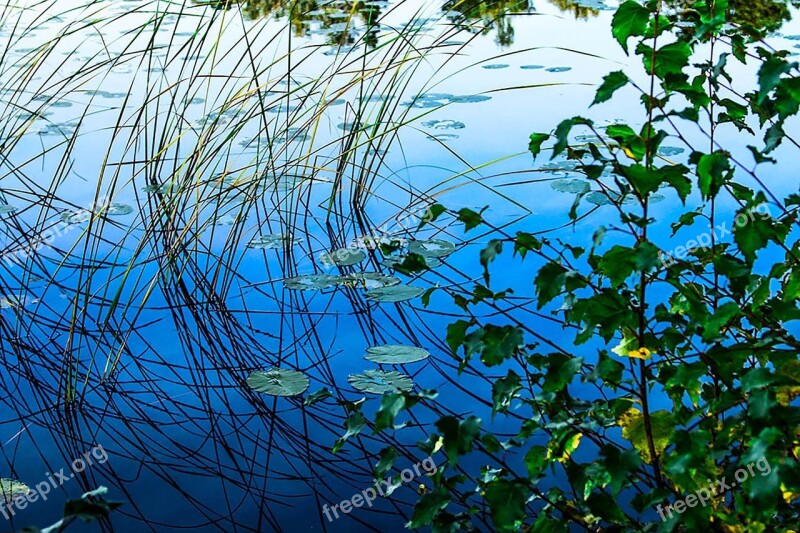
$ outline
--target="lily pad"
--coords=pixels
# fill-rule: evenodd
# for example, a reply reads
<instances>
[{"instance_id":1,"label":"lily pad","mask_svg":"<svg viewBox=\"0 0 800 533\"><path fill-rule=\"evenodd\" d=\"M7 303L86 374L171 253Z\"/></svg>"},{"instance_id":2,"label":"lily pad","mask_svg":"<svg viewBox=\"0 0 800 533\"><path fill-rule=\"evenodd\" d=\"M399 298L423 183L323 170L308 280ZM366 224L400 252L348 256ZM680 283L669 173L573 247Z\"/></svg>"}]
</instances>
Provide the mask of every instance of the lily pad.
<instances>
[{"instance_id":1,"label":"lily pad","mask_svg":"<svg viewBox=\"0 0 800 533\"><path fill-rule=\"evenodd\" d=\"M282 234L267 234L255 238L248 243L247 247L254 249L279 249L284 247L287 243L290 245L295 245L300 243L303 241L298 237Z\"/></svg>"},{"instance_id":2,"label":"lily pad","mask_svg":"<svg viewBox=\"0 0 800 533\"><path fill-rule=\"evenodd\" d=\"M351 266L357 264L366 259L367 255L362 250L351 248L345 248L326 253L320 254L320 260L324 265L331 266L335 265L340 266Z\"/></svg>"},{"instance_id":3,"label":"lily pad","mask_svg":"<svg viewBox=\"0 0 800 533\"><path fill-rule=\"evenodd\" d=\"M356 389L360 391L377 394L394 393L411 390L413 386L413 382L409 376L395 371L367 370L360 374L353 374L348 377L348 382Z\"/></svg>"},{"instance_id":4,"label":"lily pad","mask_svg":"<svg viewBox=\"0 0 800 533\"><path fill-rule=\"evenodd\" d=\"M553 67L545 69L548 72L555 73L559 73L566 72L572 70L572 68L570 67Z\"/></svg>"},{"instance_id":5,"label":"lily pad","mask_svg":"<svg viewBox=\"0 0 800 533\"><path fill-rule=\"evenodd\" d=\"M422 288L404 285L397 285L389 287L383 287L370 290L364 294L369 299L377 302L388 303L400 302L410 300L419 296L426 292Z\"/></svg>"},{"instance_id":6,"label":"lily pad","mask_svg":"<svg viewBox=\"0 0 800 533\"><path fill-rule=\"evenodd\" d=\"M297 371L285 369L273 368L267 371L255 371L247 378L247 384L255 391L275 396L293 396L301 394L307 390L310 383L309 379L304 373Z\"/></svg>"},{"instance_id":7,"label":"lily pad","mask_svg":"<svg viewBox=\"0 0 800 533\"><path fill-rule=\"evenodd\" d=\"M382 274L377 272L360 272L338 277L337 285L349 287L360 288L369 290L397 285L401 283L400 279L396 277Z\"/></svg>"},{"instance_id":8,"label":"lily pad","mask_svg":"<svg viewBox=\"0 0 800 533\"><path fill-rule=\"evenodd\" d=\"M127 215L133 212L133 207L129 205L121 203L110 203L104 213L109 216L122 216Z\"/></svg>"},{"instance_id":9,"label":"lily pad","mask_svg":"<svg viewBox=\"0 0 800 533\"><path fill-rule=\"evenodd\" d=\"M284 287L293 290L320 290L332 287L340 283L341 279L339 276L334 276L326 274L308 274L300 276L284 279Z\"/></svg>"},{"instance_id":10,"label":"lily pad","mask_svg":"<svg viewBox=\"0 0 800 533\"><path fill-rule=\"evenodd\" d=\"M382 262L383 265L389 268L395 268L395 266L404 262L406 256L392 256L384 258ZM425 261L425 265L429 268L435 268L440 266L443 264L441 260L435 257L431 256L423 256Z\"/></svg>"},{"instance_id":11,"label":"lily pad","mask_svg":"<svg viewBox=\"0 0 800 533\"><path fill-rule=\"evenodd\" d=\"M60 217L63 222L70 224L77 224L87 222L92 219L92 215L91 211L85 210L79 210L75 211L69 211L62 213Z\"/></svg>"},{"instance_id":12,"label":"lily pad","mask_svg":"<svg viewBox=\"0 0 800 533\"><path fill-rule=\"evenodd\" d=\"M431 354L426 350L419 347L400 345L383 345L368 348L365 359L372 362L380 364L401 364L417 362L428 358Z\"/></svg>"},{"instance_id":13,"label":"lily pad","mask_svg":"<svg viewBox=\"0 0 800 533\"><path fill-rule=\"evenodd\" d=\"M411 241L408 246L408 252L415 253L421 255L427 258L432 257L436 258L448 256L455 251L455 246L452 242L441 239L431 239L427 240Z\"/></svg>"},{"instance_id":14,"label":"lily pad","mask_svg":"<svg viewBox=\"0 0 800 533\"><path fill-rule=\"evenodd\" d=\"M488 65L483 65L482 68L490 70L502 69L507 68L510 66L507 64L486 64Z\"/></svg>"},{"instance_id":15,"label":"lily pad","mask_svg":"<svg viewBox=\"0 0 800 533\"><path fill-rule=\"evenodd\" d=\"M6 478L0 478L0 500L8 504L12 503L16 499L25 497L32 490L28 486L21 482Z\"/></svg>"},{"instance_id":16,"label":"lily pad","mask_svg":"<svg viewBox=\"0 0 800 533\"><path fill-rule=\"evenodd\" d=\"M585 199L592 204L600 206L605 205L611 205L612 203L611 199L607 195L602 192L598 191L594 191L586 195ZM629 196L628 196L622 200L622 204L629 204L635 202L635 199ZM613 192L608 193L613 199L618 200L618 194Z\"/></svg>"},{"instance_id":17,"label":"lily pad","mask_svg":"<svg viewBox=\"0 0 800 533\"><path fill-rule=\"evenodd\" d=\"M562 179L551 183L551 188L557 191L566 193L579 194L586 192L590 189L590 184L584 180L574 179Z\"/></svg>"},{"instance_id":18,"label":"lily pad","mask_svg":"<svg viewBox=\"0 0 800 533\"><path fill-rule=\"evenodd\" d=\"M446 119L448 120L432 120L421 123L424 127L437 130L446 130L461 129L465 128L464 123L458 121L452 120Z\"/></svg>"},{"instance_id":19,"label":"lily pad","mask_svg":"<svg viewBox=\"0 0 800 533\"><path fill-rule=\"evenodd\" d=\"M524 65L520 66L520 69L527 70L537 70L542 69L545 67L543 65L539 65L532 64L528 65Z\"/></svg>"},{"instance_id":20,"label":"lily pad","mask_svg":"<svg viewBox=\"0 0 800 533\"><path fill-rule=\"evenodd\" d=\"M665 146L658 149L658 154L667 157L675 156L684 153L686 149L679 147Z\"/></svg>"},{"instance_id":21,"label":"lily pad","mask_svg":"<svg viewBox=\"0 0 800 533\"><path fill-rule=\"evenodd\" d=\"M11 205L5 204L0 204L0 214L4 214L11 213L17 211L17 207Z\"/></svg>"},{"instance_id":22,"label":"lily pad","mask_svg":"<svg viewBox=\"0 0 800 533\"><path fill-rule=\"evenodd\" d=\"M460 96L455 96L450 99L451 102L456 103L476 103L483 102L491 100L491 96L479 95L464 95Z\"/></svg>"},{"instance_id":23,"label":"lily pad","mask_svg":"<svg viewBox=\"0 0 800 533\"><path fill-rule=\"evenodd\" d=\"M141 189L143 192L152 193L159 193L163 194L168 192L170 188L171 184L167 183L162 185L150 185L146 186Z\"/></svg>"}]
</instances>

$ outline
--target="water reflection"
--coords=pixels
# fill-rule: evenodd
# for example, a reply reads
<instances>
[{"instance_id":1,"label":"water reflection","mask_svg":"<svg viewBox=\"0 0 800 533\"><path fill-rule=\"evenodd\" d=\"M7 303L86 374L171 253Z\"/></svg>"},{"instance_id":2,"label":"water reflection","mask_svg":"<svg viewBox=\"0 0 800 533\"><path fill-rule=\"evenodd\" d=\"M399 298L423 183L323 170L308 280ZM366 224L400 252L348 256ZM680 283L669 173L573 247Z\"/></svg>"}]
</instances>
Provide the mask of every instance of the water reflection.
<instances>
[{"instance_id":1,"label":"water reflection","mask_svg":"<svg viewBox=\"0 0 800 533\"><path fill-rule=\"evenodd\" d=\"M371 48L377 44L380 27L379 20L389 4L382 1L361 1L273 0L214 0L210 2L196 2L218 9L230 9L237 5L250 21L270 17L290 20L296 36L325 35L327 44L336 45L351 45L361 40ZM496 42L502 46L510 46L514 41L514 28L512 22L515 15L537 11L533 0L447 0L441 6L441 10L453 25L472 34L486 35L494 33ZM778 0L730 0L734 21L750 29L752 34L774 33L785 22L791 19L790 6L800 6L800 1L785 2ZM610 8L601 0L546 0L552 5L578 19L589 19ZM687 17L691 15L689 9L693 3L689 0L666 0L667 5L673 8L687 10Z\"/></svg>"}]
</instances>

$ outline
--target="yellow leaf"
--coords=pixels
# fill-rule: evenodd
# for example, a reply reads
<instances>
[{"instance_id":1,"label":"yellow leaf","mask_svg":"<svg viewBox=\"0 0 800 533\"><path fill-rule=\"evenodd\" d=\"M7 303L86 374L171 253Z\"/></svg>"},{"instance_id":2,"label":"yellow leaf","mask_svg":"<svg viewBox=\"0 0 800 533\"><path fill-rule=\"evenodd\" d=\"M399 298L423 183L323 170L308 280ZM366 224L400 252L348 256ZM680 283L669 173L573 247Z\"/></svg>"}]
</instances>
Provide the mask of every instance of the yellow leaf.
<instances>
[{"instance_id":1,"label":"yellow leaf","mask_svg":"<svg viewBox=\"0 0 800 533\"><path fill-rule=\"evenodd\" d=\"M778 387L776 391L776 399L778 403L784 406L789 406L792 400L800 396L800 385L788 385Z\"/></svg>"},{"instance_id":2,"label":"yellow leaf","mask_svg":"<svg viewBox=\"0 0 800 533\"><path fill-rule=\"evenodd\" d=\"M443 447L444 441L443 437L441 435L434 445L433 451L431 455L435 454L436 453Z\"/></svg>"},{"instance_id":3,"label":"yellow leaf","mask_svg":"<svg viewBox=\"0 0 800 533\"><path fill-rule=\"evenodd\" d=\"M639 452L645 462L651 463L653 459L651 455L645 425L645 421L642 412L634 408L630 408L619 417L617 421L622 430L622 437L630 441ZM674 432L675 423L671 413L663 410L650 412L650 423L655 453L659 455L666 449Z\"/></svg>"},{"instance_id":4,"label":"yellow leaf","mask_svg":"<svg viewBox=\"0 0 800 533\"><path fill-rule=\"evenodd\" d=\"M578 447L582 438L582 434L576 433L563 440L563 444L559 445L557 441L551 441L548 447L548 451L547 456L549 460L554 458L561 463L565 462Z\"/></svg>"},{"instance_id":5,"label":"yellow leaf","mask_svg":"<svg viewBox=\"0 0 800 533\"><path fill-rule=\"evenodd\" d=\"M800 493L787 490L785 484L781 483L781 486L780 486L783 498L786 503L790 503L799 497L800 497Z\"/></svg>"},{"instance_id":6,"label":"yellow leaf","mask_svg":"<svg viewBox=\"0 0 800 533\"><path fill-rule=\"evenodd\" d=\"M623 329L623 338L618 345L610 351L622 357L626 356L629 351L634 349L638 346L636 337L634 332L628 328Z\"/></svg>"},{"instance_id":7,"label":"yellow leaf","mask_svg":"<svg viewBox=\"0 0 800 533\"><path fill-rule=\"evenodd\" d=\"M643 347L636 350L632 350L628 352L627 356L633 358L645 360L650 359L651 355L651 351L648 349Z\"/></svg>"}]
</instances>

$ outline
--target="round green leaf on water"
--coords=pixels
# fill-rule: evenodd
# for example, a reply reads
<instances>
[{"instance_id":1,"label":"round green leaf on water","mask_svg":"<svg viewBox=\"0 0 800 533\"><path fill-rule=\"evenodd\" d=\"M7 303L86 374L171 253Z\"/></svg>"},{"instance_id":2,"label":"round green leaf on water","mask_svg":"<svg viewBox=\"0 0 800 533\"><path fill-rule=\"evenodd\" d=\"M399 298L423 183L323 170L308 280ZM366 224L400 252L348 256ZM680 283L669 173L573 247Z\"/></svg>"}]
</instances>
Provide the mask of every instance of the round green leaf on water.
<instances>
[{"instance_id":1,"label":"round green leaf on water","mask_svg":"<svg viewBox=\"0 0 800 533\"><path fill-rule=\"evenodd\" d=\"M361 272L344 275L338 278L337 285L349 287L366 289L368 290L397 285L401 283L400 279L396 277L382 274L377 272Z\"/></svg>"},{"instance_id":2,"label":"round green leaf on water","mask_svg":"<svg viewBox=\"0 0 800 533\"><path fill-rule=\"evenodd\" d=\"M273 368L266 371L255 371L247 378L247 384L255 391L275 396L292 396L301 394L308 389L310 382L308 378L304 373L298 371L283 369Z\"/></svg>"},{"instance_id":3,"label":"round green leaf on water","mask_svg":"<svg viewBox=\"0 0 800 533\"><path fill-rule=\"evenodd\" d=\"M551 188L557 191L574 194L580 194L590 190L590 184L584 180L574 179L561 179L563 180L558 180L551 183Z\"/></svg>"},{"instance_id":4,"label":"round green leaf on water","mask_svg":"<svg viewBox=\"0 0 800 533\"><path fill-rule=\"evenodd\" d=\"M70 224L77 224L90 221L93 214L87 210L78 210L76 211L69 211L62 213L60 217L63 222Z\"/></svg>"},{"instance_id":5,"label":"round green leaf on water","mask_svg":"<svg viewBox=\"0 0 800 533\"><path fill-rule=\"evenodd\" d=\"M429 358L430 354L427 350L419 347L400 345L383 345L368 348L365 359L372 362L380 364L402 364L416 362Z\"/></svg>"},{"instance_id":6,"label":"round green leaf on water","mask_svg":"<svg viewBox=\"0 0 800 533\"><path fill-rule=\"evenodd\" d=\"M320 255L320 261L325 265L351 266L361 262L368 256L361 250L349 248L343 248L329 253L324 253Z\"/></svg>"},{"instance_id":7,"label":"round green leaf on water","mask_svg":"<svg viewBox=\"0 0 800 533\"><path fill-rule=\"evenodd\" d=\"M455 245L451 242L440 239L430 239L428 240L412 241L408 246L408 252L415 253L427 258L430 257L443 257L455 252Z\"/></svg>"},{"instance_id":8,"label":"round green leaf on water","mask_svg":"<svg viewBox=\"0 0 800 533\"><path fill-rule=\"evenodd\" d=\"M105 214L109 216L122 216L127 215L133 212L133 207L127 204L119 203L110 203L107 208Z\"/></svg>"},{"instance_id":9,"label":"round green leaf on water","mask_svg":"<svg viewBox=\"0 0 800 533\"><path fill-rule=\"evenodd\" d=\"M11 205L5 204L0 204L0 214L4 214L11 213L17 211L17 207Z\"/></svg>"},{"instance_id":10,"label":"round green leaf on water","mask_svg":"<svg viewBox=\"0 0 800 533\"><path fill-rule=\"evenodd\" d=\"M397 286L384 287L373 289L366 292L365 295L368 299L378 302L387 303L392 303L410 300L419 296L426 292L422 288L404 285L395 285Z\"/></svg>"},{"instance_id":11,"label":"round green leaf on water","mask_svg":"<svg viewBox=\"0 0 800 533\"><path fill-rule=\"evenodd\" d=\"M407 256L391 256L383 259L382 264L387 267L395 269L396 265L403 263ZM425 264L428 268L437 268L443 264L441 260L435 257L427 256L423 256Z\"/></svg>"},{"instance_id":12,"label":"round green leaf on water","mask_svg":"<svg viewBox=\"0 0 800 533\"><path fill-rule=\"evenodd\" d=\"M349 383L357 390L376 394L395 393L403 391L408 391L412 389L413 383L410 377L404 374L395 371L367 370L362 373L350 375L348 378Z\"/></svg>"},{"instance_id":13,"label":"round green leaf on water","mask_svg":"<svg viewBox=\"0 0 800 533\"><path fill-rule=\"evenodd\" d=\"M267 234L255 238L248 243L247 247L254 249L279 249L284 247L288 243L291 245L295 245L302 242L300 238L282 234Z\"/></svg>"},{"instance_id":14,"label":"round green leaf on water","mask_svg":"<svg viewBox=\"0 0 800 533\"><path fill-rule=\"evenodd\" d=\"M297 290L319 290L332 287L341 282L341 277L324 274L307 274L299 276L285 279L284 282L284 287L288 289Z\"/></svg>"},{"instance_id":15,"label":"round green leaf on water","mask_svg":"<svg viewBox=\"0 0 800 533\"><path fill-rule=\"evenodd\" d=\"M6 478L0 478L0 501L4 501L6 503L10 503L18 498L25 497L32 490L26 485L18 481Z\"/></svg>"}]
</instances>

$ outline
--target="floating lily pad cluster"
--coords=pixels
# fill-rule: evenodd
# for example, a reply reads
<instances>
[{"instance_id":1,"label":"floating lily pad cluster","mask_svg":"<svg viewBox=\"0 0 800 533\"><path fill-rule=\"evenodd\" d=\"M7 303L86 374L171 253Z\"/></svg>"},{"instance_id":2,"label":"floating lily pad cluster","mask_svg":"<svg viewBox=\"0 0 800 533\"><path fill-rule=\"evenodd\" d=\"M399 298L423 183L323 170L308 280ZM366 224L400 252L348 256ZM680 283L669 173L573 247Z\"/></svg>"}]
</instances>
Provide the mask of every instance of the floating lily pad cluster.
<instances>
[{"instance_id":1,"label":"floating lily pad cluster","mask_svg":"<svg viewBox=\"0 0 800 533\"><path fill-rule=\"evenodd\" d=\"M348 378L349 383L356 389L363 392L378 394L394 393L408 391L414 386L411 378L405 374L395 371L388 371L377 369L370 369L358 374L351 374ZM382 345L368 348L364 359L378 364L393 365L413 363L427 359L430 355L428 351L420 347L401 345Z\"/></svg>"},{"instance_id":2,"label":"floating lily pad cluster","mask_svg":"<svg viewBox=\"0 0 800 533\"><path fill-rule=\"evenodd\" d=\"M247 247L254 249L280 249L287 245L293 246L301 243L303 241L298 237L282 234L268 234L266 235L262 235L253 239L248 243Z\"/></svg>"},{"instance_id":3,"label":"floating lily pad cluster","mask_svg":"<svg viewBox=\"0 0 800 533\"><path fill-rule=\"evenodd\" d=\"M90 221L93 215L93 211L86 209L66 211L60 215L60 219L67 224L78 224ZM131 214L134 210L132 206L122 203L111 203L106 206L97 209L96 213L101 213L107 216L123 216Z\"/></svg>"},{"instance_id":4,"label":"floating lily pad cluster","mask_svg":"<svg viewBox=\"0 0 800 533\"><path fill-rule=\"evenodd\" d=\"M387 267L402 271L402 264L410 254L415 254L420 256L424 259L426 267L434 268L442 265L442 260L454 252L456 247L452 242L442 239L435 239L409 241L406 249L408 252L388 256L383 260L383 264Z\"/></svg>"},{"instance_id":5,"label":"floating lily pad cluster","mask_svg":"<svg viewBox=\"0 0 800 533\"><path fill-rule=\"evenodd\" d=\"M339 286L345 287L358 288L370 290L395 286L400 284L401 280L393 276L386 275L376 272L362 272L343 275L315 274L306 274L294 277L288 278L284 280L284 287L293 290L321 290Z\"/></svg>"},{"instance_id":6,"label":"floating lily pad cluster","mask_svg":"<svg viewBox=\"0 0 800 533\"><path fill-rule=\"evenodd\" d=\"M419 108L434 108L443 106L452 103L479 103L491 100L491 96L479 95L456 95L445 93L423 93L407 101L400 104L406 107Z\"/></svg>"}]
</instances>

